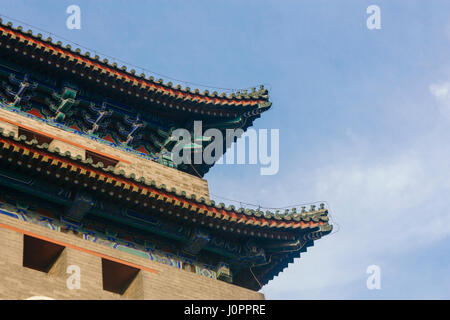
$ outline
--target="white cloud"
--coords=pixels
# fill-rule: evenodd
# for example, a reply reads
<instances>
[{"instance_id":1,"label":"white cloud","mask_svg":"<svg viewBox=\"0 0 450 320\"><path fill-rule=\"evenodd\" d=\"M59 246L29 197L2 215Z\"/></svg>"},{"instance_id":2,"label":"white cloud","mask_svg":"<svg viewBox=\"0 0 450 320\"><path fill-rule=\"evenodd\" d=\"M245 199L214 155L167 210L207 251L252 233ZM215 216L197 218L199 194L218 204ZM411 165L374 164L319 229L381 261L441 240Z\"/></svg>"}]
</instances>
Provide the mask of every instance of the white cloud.
<instances>
[{"instance_id":1,"label":"white cloud","mask_svg":"<svg viewBox=\"0 0 450 320\"><path fill-rule=\"evenodd\" d=\"M310 173L311 177L305 178L315 181L309 193L313 199L325 198L331 206L331 213L341 227L339 232L321 239L279 276L269 283L264 289L267 298L358 298L354 286L365 291L366 269L368 265L375 264L392 267L390 257L418 250L425 250L436 242L450 236L450 217L446 208L449 191L450 170L446 170L450 149L444 144L446 140L438 134L431 134L416 142L408 151L400 150L383 159L364 147L351 151L351 146L343 147L340 152L349 154L348 161L344 159ZM292 181L298 180L301 172L293 173Z\"/></svg>"},{"instance_id":2,"label":"white cloud","mask_svg":"<svg viewBox=\"0 0 450 320\"><path fill-rule=\"evenodd\" d=\"M440 111L443 115L449 119L450 119L450 82L445 82L441 83L431 84L429 88L431 93L436 99L438 102L438 106Z\"/></svg>"}]
</instances>

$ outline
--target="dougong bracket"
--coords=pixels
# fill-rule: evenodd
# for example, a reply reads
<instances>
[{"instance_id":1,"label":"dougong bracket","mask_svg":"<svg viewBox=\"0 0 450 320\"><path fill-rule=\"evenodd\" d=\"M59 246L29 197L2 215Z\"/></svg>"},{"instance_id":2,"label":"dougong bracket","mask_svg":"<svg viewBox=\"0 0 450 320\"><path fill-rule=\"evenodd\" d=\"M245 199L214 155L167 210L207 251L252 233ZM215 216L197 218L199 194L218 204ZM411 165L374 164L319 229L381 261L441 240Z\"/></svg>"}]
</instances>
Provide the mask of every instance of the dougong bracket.
<instances>
[{"instance_id":1,"label":"dougong bracket","mask_svg":"<svg viewBox=\"0 0 450 320\"><path fill-rule=\"evenodd\" d=\"M78 192L72 205L68 211L66 217L71 220L79 222L80 221L81 221L86 214L92 207L94 205L94 201L92 197L89 193L83 192L79 191L81 192Z\"/></svg>"},{"instance_id":2,"label":"dougong bracket","mask_svg":"<svg viewBox=\"0 0 450 320\"><path fill-rule=\"evenodd\" d=\"M96 133L97 130L101 128L102 129L106 128L110 123L110 121L104 119L112 115L112 111L111 110L107 110L106 105L106 103L104 103L99 107L95 106L95 104L91 104L89 107L90 110L96 114L96 119L92 118L87 114L84 115L85 120L92 126L90 130L87 131L87 133L92 135Z\"/></svg>"},{"instance_id":3,"label":"dougong bracket","mask_svg":"<svg viewBox=\"0 0 450 320\"><path fill-rule=\"evenodd\" d=\"M203 247L209 243L211 239L211 237L209 233L205 231L198 228L197 228L193 230L190 237L190 240L186 245L183 250L185 252L188 254L193 255L197 255Z\"/></svg>"},{"instance_id":4,"label":"dougong bracket","mask_svg":"<svg viewBox=\"0 0 450 320\"><path fill-rule=\"evenodd\" d=\"M22 80L16 78L15 74L11 73L9 76L10 83L18 87L17 91L13 91L13 89L4 83L3 86L7 95L11 96L14 101L10 104L16 108L21 102L29 101L32 95L23 95L27 91L34 91L37 87L37 83L29 82L29 76L26 74Z\"/></svg>"},{"instance_id":5,"label":"dougong bracket","mask_svg":"<svg viewBox=\"0 0 450 320\"><path fill-rule=\"evenodd\" d=\"M53 93L52 98L56 100L56 104L51 102L50 99L47 99L47 102L51 111L55 114L51 119L61 123L65 118L74 112L70 109L74 106L77 106L79 102L75 99L77 94L76 90L64 86L62 94Z\"/></svg>"}]
</instances>

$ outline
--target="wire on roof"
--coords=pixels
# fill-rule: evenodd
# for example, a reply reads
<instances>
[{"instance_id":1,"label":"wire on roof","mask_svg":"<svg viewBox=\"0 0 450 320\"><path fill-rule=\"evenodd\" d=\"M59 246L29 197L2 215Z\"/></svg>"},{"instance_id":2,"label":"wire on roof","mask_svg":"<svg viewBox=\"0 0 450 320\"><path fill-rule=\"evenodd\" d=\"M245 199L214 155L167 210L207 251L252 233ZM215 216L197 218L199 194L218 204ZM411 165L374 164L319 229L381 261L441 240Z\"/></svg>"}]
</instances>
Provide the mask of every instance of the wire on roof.
<instances>
[{"instance_id":1,"label":"wire on roof","mask_svg":"<svg viewBox=\"0 0 450 320\"><path fill-rule=\"evenodd\" d=\"M100 55L103 57L113 61L117 63L117 62L136 69L148 74L157 76L183 84L186 86L192 85L198 88L204 88L215 89L232 93L235 93L246 90L250 90L258 86L247 87L243 88L233 88L219 87L202 84L179 79L168 76L148 69L131 63L123 60L87 47L64 37L54 34L54 33L28 23L0 13L0 17L25 25L34 29L42 32L48 34L51 39L53 37L84 49L95 53L95 55ZM265 86L270 86L270 84L262 84Z\"/></svg>"}]
</instances>

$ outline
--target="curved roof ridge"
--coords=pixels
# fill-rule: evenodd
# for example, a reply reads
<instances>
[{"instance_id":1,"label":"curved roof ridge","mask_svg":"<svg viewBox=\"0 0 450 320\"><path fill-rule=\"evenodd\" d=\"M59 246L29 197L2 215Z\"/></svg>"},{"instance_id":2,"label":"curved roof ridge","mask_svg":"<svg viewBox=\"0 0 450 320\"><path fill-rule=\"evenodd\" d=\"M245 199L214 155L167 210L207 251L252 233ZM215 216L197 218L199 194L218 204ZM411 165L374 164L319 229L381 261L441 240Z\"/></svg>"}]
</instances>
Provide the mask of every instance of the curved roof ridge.
<instances>
[{"instance_id":1,"label":"curved roof ridge","mask_svg":"<svg viewBox=\"0 0 450 320\"><path fill-rule=\"evenodd\" d=\"M101 60L97 54L92 58L89 51L82 53L80 48L73 49L69 43L65 47L60 40L54 43L51 37L44 39L40 33L35 36L31 30L23 31L23 27L19 25L15 29L11 22L4 24L0 17L0 31L18 36L26 40L42 45L63 55L68 55L85 63L93 65L95 67L114 73L118 79L124 78L129 81L138 82L139 84L148 86L150 90L162 90L166 94L178 96L180 95L192 99L199 99L200 102L212 102L212 100L224 102L226 104L233 102L250 102L252 105L256 103L262 103L268 101L268 90L261 84L259 90L253 88L249 94L246 89L242 89L235 93L234 92L227 94L224 92L218 93L216 90L211 93L207 89L202 92L198 89L192 89L188 86L182 88L179 84L173 85L172 81L167 81L165 84L163 79L156 80L152 75L146 78L144 73L137 75L135 69L127 70L126 66L119 67L116 62L109 63L108 59ZM242 106L248 105L243 103Z\"/></svg>"}]
</instances>

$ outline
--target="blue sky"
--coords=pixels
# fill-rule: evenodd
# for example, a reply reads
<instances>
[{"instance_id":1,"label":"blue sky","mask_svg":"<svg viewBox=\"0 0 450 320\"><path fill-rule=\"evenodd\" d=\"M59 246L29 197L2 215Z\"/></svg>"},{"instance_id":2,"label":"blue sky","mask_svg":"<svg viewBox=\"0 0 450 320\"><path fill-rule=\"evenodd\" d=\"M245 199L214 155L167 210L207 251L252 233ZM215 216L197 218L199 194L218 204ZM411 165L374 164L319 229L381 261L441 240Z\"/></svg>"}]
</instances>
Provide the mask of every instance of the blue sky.
<instances>
[{"instance_id":1,"label":"blue sky","mask_svg":"<svg viewBox=\"0 0 450 320\"><path fill-rule=\"evenodd\" d=\"M0 0L0 13L29 23L88 47L146 68L178 79L220 87L237 88L268 84L273 108L255 122L255 128L280 128L280 170L276 176L260 176L258 166L217 165L206 175L212 194L270 207L326 200L339 231L320 240L281 274L262 289L267 299L391 299L450 298L450 216L447 210L450 191L450 146L450 1L422 1L407 0L389 1L373 0L335 1L249 1L32 1ZM82 30L66 29L66 9L71 3L81 6ZM366 8L373 3L381 7L381 30L366 29ZM366 268L374 264L381 267L381 290L368 290Z\"/></svg>"}]
</instances>

